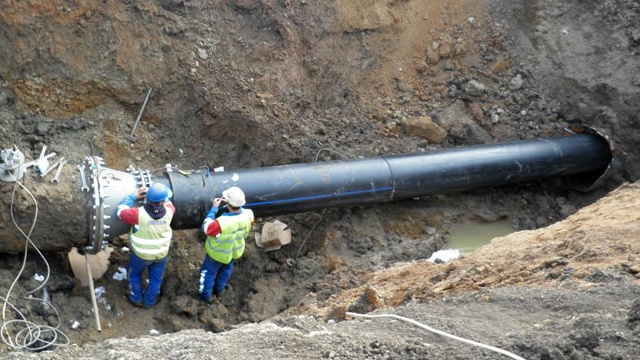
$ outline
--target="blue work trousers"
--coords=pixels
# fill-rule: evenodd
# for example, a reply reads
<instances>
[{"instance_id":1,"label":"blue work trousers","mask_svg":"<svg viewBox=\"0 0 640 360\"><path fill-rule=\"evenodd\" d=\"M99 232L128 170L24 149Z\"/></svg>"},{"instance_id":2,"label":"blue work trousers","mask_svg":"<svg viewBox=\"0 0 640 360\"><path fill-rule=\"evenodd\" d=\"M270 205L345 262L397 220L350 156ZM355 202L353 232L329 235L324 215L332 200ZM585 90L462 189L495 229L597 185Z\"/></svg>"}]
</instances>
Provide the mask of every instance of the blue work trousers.
<instances>
[{"instance_id":1,"label":"blue work trousers","mask_svg":"<svg viewBox=\"0 0 640 360\"><path fill-rule=\"evenodd\" d=\"M233 267L235 261L233 260L227 265L217 262L205 253L205 258L201 267L198 285L198 289L201 299L208 301L212 294L212 292L217 295L223 291L231 275Z\"/></svg>"},{"instance_id":2,"label":"blue work trousers","mask_svg":"<svg viewBox=\"0 0 640 360\"><path fill-rule=\"evenodd\" d=\"M145 260L140 258L131 251L128 269L129 285L129 300L136 304L142 304L146 307L153 306L160 291L163 275L167 260L167 257L155 260ZM142 279L144 270L148 270L148 287L143 292Z\"/></svg>"}]
</instances>

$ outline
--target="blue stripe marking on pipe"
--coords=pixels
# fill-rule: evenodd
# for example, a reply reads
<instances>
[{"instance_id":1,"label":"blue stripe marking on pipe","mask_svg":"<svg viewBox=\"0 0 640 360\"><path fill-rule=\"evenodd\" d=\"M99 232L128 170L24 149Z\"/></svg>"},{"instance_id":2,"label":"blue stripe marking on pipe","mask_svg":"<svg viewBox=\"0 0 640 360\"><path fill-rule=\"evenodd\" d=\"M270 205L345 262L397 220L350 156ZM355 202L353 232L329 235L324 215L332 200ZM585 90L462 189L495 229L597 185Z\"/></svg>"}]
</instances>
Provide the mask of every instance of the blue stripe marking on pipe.
<instances>
[{"instance_id":1,"label":"blue stripe marking on pipe","mask_svg":"<svg viewBox=\"0 0 640 360\"><path fill-rule=\"evenodd\" d=\"M324 199L339 196L348 196L379 192L389 191L393 189L392 187L386 187L384 188L380 188L368 190L363 190L353 191L341 193L338 195L330 194L302 197L290 199L276 200L250 203L243 206L248 208L256 206L279 204L299 202L316 199Z\"/></svg>"}]
</instances>

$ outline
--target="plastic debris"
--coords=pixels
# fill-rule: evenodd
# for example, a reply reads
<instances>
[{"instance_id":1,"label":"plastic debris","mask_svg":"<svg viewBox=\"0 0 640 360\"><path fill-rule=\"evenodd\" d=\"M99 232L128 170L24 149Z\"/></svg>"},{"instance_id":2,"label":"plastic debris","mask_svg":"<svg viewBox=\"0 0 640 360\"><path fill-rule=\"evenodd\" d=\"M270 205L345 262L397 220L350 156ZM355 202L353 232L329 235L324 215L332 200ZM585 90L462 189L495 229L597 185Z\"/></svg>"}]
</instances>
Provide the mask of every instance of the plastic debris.
<instances>
[{"instance_id":1,"label":"plastic debris","mask_svg":"<svg viewBox=\"0 0 640 360\"><path fill-rule=\"evenodd\" d=\"M96 287L94 291L96 299L100 299L105 293L106 291L104 286Z\"/></svg>"},{"instance_id":2,"label":"plastic debris","mask_svg":"<svg viewBox=\"0 0 640 360\"><path fill-rule=\"evenodd\" d=\"M159 332L157 330L153 329L151 329L149 333L154 336L157 335L159 335Z\"/></svg>"},{"instance_id":3,"label":"plastic debris","mask_svg":"<svg viewBox=\"0 0 640 360\"><path fill-rule=\"evenodd\" d=\"M74 321L71 325L71 328L75 330L75 329L79 328L80 324L78 321Z\"/></svg>"},{"instance_id":4,"label":"plastic debris","mask_svg":"<svg viewBox=\"0 0 640 360\"><path fill-rule=\"evenodd\" d=\"M98 300L99 303L103 305L104 308L108 311L110 311L112 308L110 304L108 303L107 302L106 298L102 298Z\"/></svg>"},{"instance_id":5,"label":"plastic debris","mask_svg":"<svg viewBox=\"0 0 640 360\"><path fill-rule=\"evenodd\" d=\"M45 277L41 275L40 275L37 273L35 273L33 277L33 279L39 282L40 282L44 281Z\"/></svg>"},{"instance_id":6,"label":"plastic debris","mask_svg":"<svg viewBox=\"0 0 640 360\"><path fill-rule=\"evenodd\" d=\"M127 247L123 247L119 250L123 253L127 253L131 250Z\"/></svg>"},{"instance_id":7,"label":"plastic debris","mask_svg":"<svg viewBox=\"0 0 640 360\"><path fill-rule=\"evenodd\" d=\"M455 259L459 258L460 254L458 249L448 249L446 250L441 250L433 253L429 259L427 260L434 263L444 263L449 261Z\"/></svg>"},{"instance_id":8,"label":"plastic debris","mask_svg":"<svg viewBox=\"0 0 640 360\"><path fill-rule=\"evenodd\" d=\"M114 280L121 281L126 279L127 277L127 271L125 268L121 267L119 267L117 272L114 273L113 278Z\"/></svg>"}]
</instances>

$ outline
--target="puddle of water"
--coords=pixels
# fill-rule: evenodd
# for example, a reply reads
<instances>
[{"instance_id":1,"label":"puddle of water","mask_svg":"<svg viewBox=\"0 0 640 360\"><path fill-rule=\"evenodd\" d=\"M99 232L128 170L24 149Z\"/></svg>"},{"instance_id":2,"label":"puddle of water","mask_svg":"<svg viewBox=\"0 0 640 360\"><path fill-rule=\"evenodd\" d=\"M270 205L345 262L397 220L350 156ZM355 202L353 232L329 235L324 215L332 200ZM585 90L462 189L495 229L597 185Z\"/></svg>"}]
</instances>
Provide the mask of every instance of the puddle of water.
<instances>
[{"instance_id":1,"label":"puddle of water","mask_svg":"<svg viewBox=\"0 0 640 360\"><path fill-rule=\"evenodd\" d=\"M100 279L108 269L110 253L114 250L110 247L107 247L105 251L102 251L96 254L88 254L88 261L90 266L93 279ZM76 248L73 248L68 254L71 267L76 278L80 281L82 286L89 286L89 281L85 259L84 255L79 254Z\"/></svg>"},{"instance_id":2,"label":"puddle of water","mask_svg":"<svg viewBox=\"0 0 640 360\"><path fill-rule=\"evenodd\" d=\"M453 228L450 232L451 236L448 244L445 248L452 249L457 249L462 254L466 254L490 242L493 238L505 236L515 231L509 219L504 219L489 223L469 223L461 224Z\"/></svg>"}]
</instances>

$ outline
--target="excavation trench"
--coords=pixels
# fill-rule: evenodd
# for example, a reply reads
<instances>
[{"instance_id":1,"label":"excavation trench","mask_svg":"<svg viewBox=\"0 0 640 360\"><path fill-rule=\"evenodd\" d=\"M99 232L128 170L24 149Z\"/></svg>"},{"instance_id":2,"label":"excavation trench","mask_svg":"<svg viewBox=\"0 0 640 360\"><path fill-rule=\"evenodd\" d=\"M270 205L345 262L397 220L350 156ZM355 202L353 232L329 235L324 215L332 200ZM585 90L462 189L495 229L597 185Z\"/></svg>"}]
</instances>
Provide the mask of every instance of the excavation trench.
<instances>
[{"instance_id":1,"label":"excavation trench","mask_svg":"<svg viewBox=\"0 0 640 360\"><path fill-rule=\"evenodd\" d=\"M69 330L83 329L72 336L88 341L112 334L144 335L151 331L166 333L197 327L217 332L228 330L230 324L262 321L282 312L311 293L319 300L328 299L346 284L357 285L366 278L354 275L370 266L378 266L401 259L426 259L443 245L441 233L434 238L427 228L423 234L408 234L394 241L386 237L395 230L412 231L431 221L425 212L394 210L415 202L404 200L532 181L561 178L586 190L603 181L614 159L612 146L606 137L596 134L567 132L564 136L491 145L470 146L439 151L352 160L288 165L242 170L214 172L206 168L187 171L168 166L159 174L131 167L125 171L110 169L96 156L84 158L84 169L67 166L58 184L25 174L34 201L38 199L37 209L16 183L3 183L16 189L12 209L17 224L26 229L38 220L29 240L46 254L52 271L45 287L35 295L51 296L54 301L64 292L69 299L55 305L61 313L71 314ZM198 229L210 205L211 198L232 185L243 187L247 196L247 206L255 211L260 221L278 216L293 221L299 231L293 245L272 253L249 245L218 305L209 308L195 297L197 272L204 255ZM140 186L160 181L172 187L177 212L172 250L160 298L155 310L140 313L126 301L127 282L120 272L128 262L128 228L114 216L119 200ZM94 289L99 292L97 301L98 315L90 305L82 258L67 259L70 248L86 249L91 263L97 266L93 274L96 278ZM21 252L26 240L7 224L0 232L4 238L0 248L5 253ZM35 288L38 284L30 277L47 273L42 264L31 252L32 261L23 275L29 282L24 287ZM377 204L387 204L388 217L403 219L399 228L391 230L376 219ZM18 257L4 254L8 269L19 267ZM119 317L123 313L139 316L140 322L128 323ZM311 236L314 230L332 224L327 233L317 237ZM342 240L341 231L357 234L358 239ZM387 247L394 248L393 254L380 255L375 251ZM102 318L102 332L94 331L96 318ZM84 174L89 190L83 192L80 174ZM336 256L322 250L328 247L347 257ZM340 273L347 260L354 270ZM352 207L359 215L343 219ZM33 312L39 315L41 310L34 307ZM52 321L54 315L43 315Z\"/></svg>"}]
</instances>

